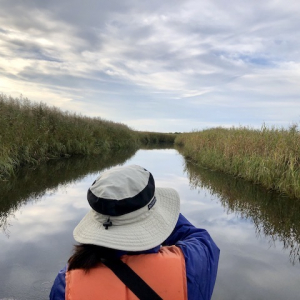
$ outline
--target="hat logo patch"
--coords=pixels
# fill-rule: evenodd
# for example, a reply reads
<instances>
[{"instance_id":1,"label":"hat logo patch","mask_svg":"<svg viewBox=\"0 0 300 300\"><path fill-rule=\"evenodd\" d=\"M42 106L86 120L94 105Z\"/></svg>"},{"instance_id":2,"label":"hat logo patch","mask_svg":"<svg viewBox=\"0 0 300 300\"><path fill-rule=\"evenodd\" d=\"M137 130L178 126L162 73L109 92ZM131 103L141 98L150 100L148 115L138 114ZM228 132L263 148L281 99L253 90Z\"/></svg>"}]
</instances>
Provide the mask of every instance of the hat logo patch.
<instances>
[{"instance_id":1,"label":"hat logo patch","mask_svg":"<svg viewBox=\"0 0 300 300\"><path fill-rule=\"evenodd\" d=\"M148 208L149 210L155 205L156 201L156 197L154 196L150 203L148 204Z\"/></svg>"}]
</instances>

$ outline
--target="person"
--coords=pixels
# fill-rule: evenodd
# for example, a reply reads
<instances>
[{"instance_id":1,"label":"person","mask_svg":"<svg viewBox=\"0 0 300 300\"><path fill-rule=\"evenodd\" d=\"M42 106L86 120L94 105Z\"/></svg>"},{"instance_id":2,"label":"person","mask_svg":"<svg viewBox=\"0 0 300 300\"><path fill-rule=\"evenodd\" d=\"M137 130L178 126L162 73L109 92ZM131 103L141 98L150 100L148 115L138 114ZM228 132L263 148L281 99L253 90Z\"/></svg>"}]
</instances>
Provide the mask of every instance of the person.
<instances>
[{"instance_id":1,"label":"person","mask_svg":"<svg viewBox=\"0 0 300 300\"><path fill-rule=\"evenodd\" d=\"M50 300L111 299L166 299L175 300L187 299L192 300L211 299L216 279L220 251L206 230L197 228L190 223L180 212L180 199L178 194L173 188L162 188L156 187L152 174L141 166L133 165L126 165L112 168L102 173L94 182L88 191L87 198L91 209L74 229L74 238L79 244L75 246L74 253L69 259L67 264L58 274L55 280L50 293Z\"/></svg>"}]
</instances>

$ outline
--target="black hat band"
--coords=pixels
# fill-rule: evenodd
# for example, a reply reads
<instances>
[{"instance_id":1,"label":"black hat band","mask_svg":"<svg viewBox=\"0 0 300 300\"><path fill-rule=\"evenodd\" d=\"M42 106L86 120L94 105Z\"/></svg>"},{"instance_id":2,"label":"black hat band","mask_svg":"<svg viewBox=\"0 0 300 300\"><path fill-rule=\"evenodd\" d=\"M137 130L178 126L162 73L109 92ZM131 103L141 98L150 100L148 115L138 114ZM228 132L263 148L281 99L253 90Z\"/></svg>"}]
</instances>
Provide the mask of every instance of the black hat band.
<instances>
[{"instance_id":1,"label":"black hat band","mask_svg":"<svg viewBox=\"0 0 300 300\"><path fill-rule=\"evenodd\" d=\"M133 197L126 198L121 200L111 199L107 199L95 196L89 188L87 195L88 201L90 205L95 211L104 215L115 216L120 216L137 210L143 207L149 203L153 199L155 191L155 187L154 178L150 172L148 183L144 189L139 193Z\"/></svg>"}]
</instances>

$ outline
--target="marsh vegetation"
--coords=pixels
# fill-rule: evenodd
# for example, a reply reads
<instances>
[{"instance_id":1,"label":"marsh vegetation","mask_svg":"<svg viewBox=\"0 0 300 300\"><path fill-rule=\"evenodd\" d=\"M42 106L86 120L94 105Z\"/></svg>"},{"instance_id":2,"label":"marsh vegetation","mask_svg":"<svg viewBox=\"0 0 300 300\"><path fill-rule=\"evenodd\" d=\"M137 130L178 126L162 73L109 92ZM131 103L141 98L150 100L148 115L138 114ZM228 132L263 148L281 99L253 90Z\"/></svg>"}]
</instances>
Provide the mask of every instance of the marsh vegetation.
<instances>
[{"instance_id":1,"label":"marsh vegetation","mask_svg":"<svg viewBox=\"0 0 300 300\"><path fill-rule=\"evenodd\" d=\"M34 103L26 99L8 97L0 94L0 180L14 173L19 166L26 165L36 165L43 161L51 159L79 155L105 154L123 149L137 149L142 145L150 143L157 143L174 142L175 134L171 134L143 132L134 131L127 126L123 124L105 120L98 118L92 118L72 113L62 111L57 108L48 106L42 103Z\"/></svg>"},{"instance_id":2,"label":"marsh vegetation","mask_svg":"<svg viewBox=\"0 0 300 300\"><path fill-rule=\"evenodd\" d=\"M181 134L175 138L175 144L181 146L181 153L187 158L197 164L213 170L217 170L237 176L261 185L268 189L276 190L293 198L300 198L300 133L296 124L287 129L268 128L264 126L259 130L256 130L242 127L226 129L222 128L217 128L194 132Z\"/></svg>"}]
</instances>

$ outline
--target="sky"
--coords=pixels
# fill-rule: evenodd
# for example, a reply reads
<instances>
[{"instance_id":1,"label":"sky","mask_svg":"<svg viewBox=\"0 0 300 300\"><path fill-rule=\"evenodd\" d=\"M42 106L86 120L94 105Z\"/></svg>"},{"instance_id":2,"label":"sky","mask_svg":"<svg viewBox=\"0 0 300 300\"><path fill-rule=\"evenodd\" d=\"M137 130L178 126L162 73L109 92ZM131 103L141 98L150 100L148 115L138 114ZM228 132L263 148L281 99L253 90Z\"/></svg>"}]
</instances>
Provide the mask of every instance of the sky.
<instances>
[{"instance_id":1,"label":"sky","mask_svg":"<svg viewBox=\"0 0 300 300\"><path fill-rule=\"evenodd\" d=\"M300 121L300 6L297 0L240 1L236 0L167 0L163 1L111 0L71 0L58 1L54 0L0 0L0 93L14 97L24 97L36 102L41 102L58 107L62 110L123 123L136 130L167 132L184 132L220 126L224 127L241 126L260 128L264 123L268 126L287 127Z\"/></svg>"}]
</instances>

